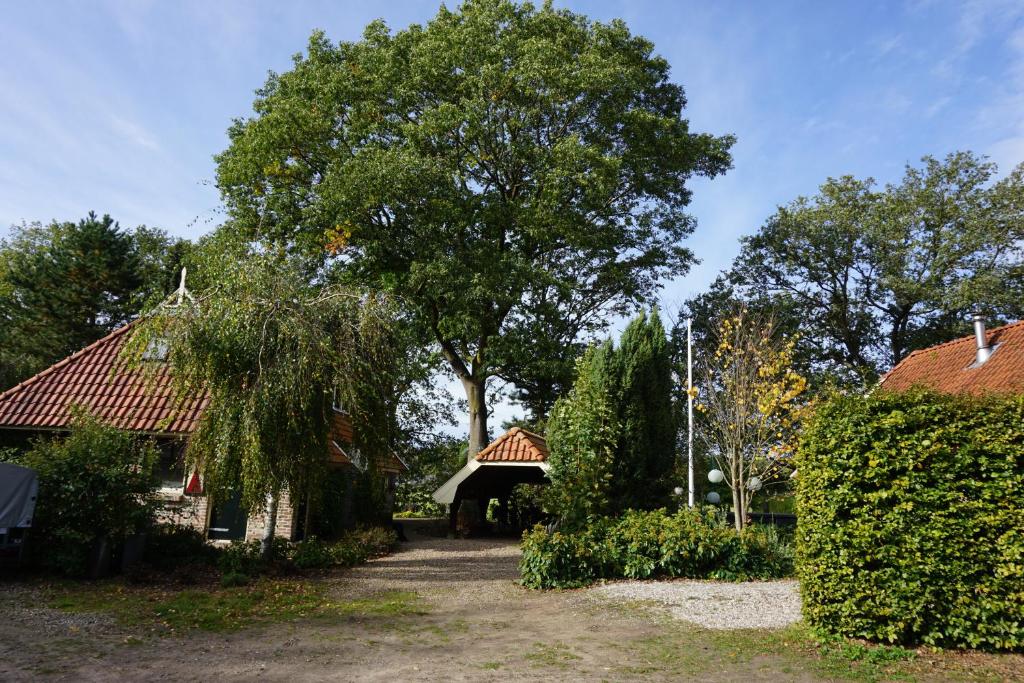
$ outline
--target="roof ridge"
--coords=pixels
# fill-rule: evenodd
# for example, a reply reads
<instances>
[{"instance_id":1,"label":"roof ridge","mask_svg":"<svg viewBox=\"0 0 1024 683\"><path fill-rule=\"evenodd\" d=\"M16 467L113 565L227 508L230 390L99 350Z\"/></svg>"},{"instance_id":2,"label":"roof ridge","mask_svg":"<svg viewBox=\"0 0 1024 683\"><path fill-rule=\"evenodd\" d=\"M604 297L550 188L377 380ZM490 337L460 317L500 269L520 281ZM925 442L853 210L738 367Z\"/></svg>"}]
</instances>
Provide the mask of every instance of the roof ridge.
<instances>
[{"instance_id":1,"label":"roof ridge","mask_svg":"<svg viewBox=\"0 0 1024 683\"><path fill-rule=\"evenodd\" d=\"M967 342L973 339L974 334L963 336L941 343L919 349L913 350L905 356L880 378L879 383L880 385L902 365L911 358L919 354L926 352L931 351L961 343ZM1003 331L1017 326L1024 325L1024 320L1019 320L986 331L986 336L994 335Z\"/></svg>"},{"instance_id":2,"label":"roof ridge","mask_svg":"<svg viewBox=\"0 0 1024 683\"><path fill-rule=\"evenodd\" d=\"M975 335L969 334L967 335L943 342L927 347L921 349L917 349L913 351L904 358L914 354L955 344L973 340ZM1024 325L1024 320L1018 320L1018 321L987 330L986 331L986 336L993 335L1001 332L1009 328Z\"/></svg>"},{"instance_id":3,"label":"roof ridge","mask_svg":"<svg viewBox=\"0 0 1024 683\"><path fill-rule=\"evenodd\" d=\"M65 367L86 353L123 334L136 324L141 318L141 316L115 329L103 337L51 365L39 372L0 393L0 402L4 401L12 394L39 381L60 369Z\"/></svg>"}]
</instances>

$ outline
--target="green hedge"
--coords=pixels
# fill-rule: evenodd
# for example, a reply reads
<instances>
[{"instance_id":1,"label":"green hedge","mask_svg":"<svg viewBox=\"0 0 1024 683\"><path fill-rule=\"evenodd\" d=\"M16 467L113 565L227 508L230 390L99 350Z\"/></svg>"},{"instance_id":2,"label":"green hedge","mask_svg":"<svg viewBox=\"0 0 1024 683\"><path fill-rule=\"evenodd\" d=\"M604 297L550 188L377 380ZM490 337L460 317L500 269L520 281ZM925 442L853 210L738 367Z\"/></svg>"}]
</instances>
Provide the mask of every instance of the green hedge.
<instances>
[{"instance_id":1,"label":"green hedge","mask_svg":"<svg viewBox=\"0 0 1024 683\"><path fill-rule=\"evenodd\" d=\"M884 642L1005 650L1024 647L1024 399L968 399L915 392L903 394L878 393L866 398L857 396L836 398L822 406L804 434L798 457L797 567L802 587L805 619L813 626L840 635Z\"/></svg>"},{"instance_id":2,"label":"green hedge","mask_svg":"<svg viewBox=\"0 0 1024 683\"><path fill-rule=\"evenodd\" d=\"M254 576L266 570L306 570L354 566L370 559L388 554L397 542L397 538L392 528L380 527L366 527L349 531L336 540L328 542L312 537L296 543L292 543L282 538L274 538L269 566L262 561L261 554L261 540L235 541L221 551L218 561L218 568L226 575Z\"/></svg>"},{"instance_id":3,"label":"green hedge","mask_svg":"<svg viewBox=\"0 0 1024 683\"><path fill-rule=\"evenodd\" d=\"M778 578L789 575L793 567L793 557L789 545L781 541L773 527L752 527L738 534L720 512L710 508L683 509L671 515L664 509L649 511L628 511L618 518L599 519L582 530L566 533L557 531L550 533L539 526L524 535L520 568L523 585L533 588L567 588L584 586L601 579L677 577L734 580Z\"/></svg>"}]
</instances>

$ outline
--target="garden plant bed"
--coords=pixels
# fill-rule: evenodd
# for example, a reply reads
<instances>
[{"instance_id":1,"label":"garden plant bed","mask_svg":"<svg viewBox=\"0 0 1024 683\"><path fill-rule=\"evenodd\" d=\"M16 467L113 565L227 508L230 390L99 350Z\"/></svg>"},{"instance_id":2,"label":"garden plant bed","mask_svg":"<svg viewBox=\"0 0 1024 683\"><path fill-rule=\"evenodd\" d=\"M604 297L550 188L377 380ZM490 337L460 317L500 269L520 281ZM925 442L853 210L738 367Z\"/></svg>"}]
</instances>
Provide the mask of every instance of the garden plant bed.
<instances>
[{"instance_id":1,"label":"garden plant bed","mask_svg":"<svg viewBox=\"0 0 1024 683\"><path fill-rule=\"evenodd\" d=\"M846 643L818 646L800 624L780 629L713 630L676 620L660 608L597 597L602 590L530 591L517 585L518 545L506 540L447 540L413 535L396 553L355 568L302 577L276 577L238 588L127 586L116 583L7 584L0 593L0 607L12 617L0 621L0 680L253 680L473 680L675 680L697 678L708 681L758 680L1012 680L1024 671L1024 656L899 650ZM158 623L169 603L179 610L174 630ZM274 609L264 606L264 599L278 594Z\"/></svg>"}]
</instances>

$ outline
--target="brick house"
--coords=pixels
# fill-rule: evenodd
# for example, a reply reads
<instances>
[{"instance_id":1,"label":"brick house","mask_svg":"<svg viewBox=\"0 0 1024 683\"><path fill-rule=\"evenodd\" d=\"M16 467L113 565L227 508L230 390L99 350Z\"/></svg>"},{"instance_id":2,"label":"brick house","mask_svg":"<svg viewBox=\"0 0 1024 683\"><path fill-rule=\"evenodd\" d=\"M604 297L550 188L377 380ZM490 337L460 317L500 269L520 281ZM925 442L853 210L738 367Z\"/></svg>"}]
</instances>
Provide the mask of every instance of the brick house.
<instances>
[{"instance_id":1,"label":"brick house","mask_svg":"<svg viewBox=\"0 0 1024 683\"><path fill-rule=\"evenodd\" d=\"M881 379L878 389L888 391L905 391L913 387L923 387L944 393L995 394L1024 394L1024 320L987 331L982 316L974 315L974 334L910 353Z\"/></svg>"},{"instance_id":2,"label":"brick house","mask_svg":"<svg viewBox=\"0 0 1024 683\"><path fill-rule=\"evenodd\" d=\"M72 418L72 409L77 405L111 426L152 437L161 452L160 475L161 520L191 526L205 532L212 539L262 538L265 520L263 512L244 513L237 500L213 501L203 494L198 473L185 471L183 455L188 438L196 428L208 400L204 394L177 404L172 394L168 365L157 352L150 361L162 364L149 380L119 361L119 353L135 327L132 322L0 394L0 438L9 445L25 444L31 437L68 431ZM345 472L351 498L351 481L358 471L365 469L365 463L352 445L353 433L351 420L341 406L334 406L326 456L332 470ZM290 500L285 492L279 504L276 535L297 540L304 534L304 506ZM397 476L407 468L396 455L391 454L376 461L389 491L393 491Z\"/></svg>"}]
</instances>

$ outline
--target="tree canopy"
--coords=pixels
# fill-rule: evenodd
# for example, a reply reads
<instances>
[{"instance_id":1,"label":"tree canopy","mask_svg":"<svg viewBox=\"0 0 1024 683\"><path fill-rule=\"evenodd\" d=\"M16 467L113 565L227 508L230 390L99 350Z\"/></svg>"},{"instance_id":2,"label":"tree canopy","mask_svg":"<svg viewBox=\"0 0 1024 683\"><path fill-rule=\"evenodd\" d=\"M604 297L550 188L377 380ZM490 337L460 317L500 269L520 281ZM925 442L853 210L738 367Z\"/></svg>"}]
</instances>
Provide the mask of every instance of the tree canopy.
<instances>
[{"instance_id":1,"label":"tree canopy","mask_svg":"<svg viewBox=\"0 0 1024 683\"><path fill-rule=\"evenodd\" d=\"M172 238L162 231L143 226L124 231L108 214L101 217L92 212L80 221L14 226L9 237L0 243L0 376L4 388L95 341L137 315L147 301L171 292L190 245L187 241Z\"/></svg>"},{"instance_id":2,"label":"tree canopy","mask_svg":"<svg viewBox=\"0 0 1024 683\"><path fill-rule=\"evenodd\" d=\"M361 40L333 45L316 32L289 72L271 75L254 103L254 115L231 126L229 148L218 156L217 179L236 231L315 256L330 254L340 277L397 294L418 325L429 332L465 389L470 411L470 457L487 442L487 380L495 376L518 384L533 414L545 412L555 397L549 386L567 383L574 353L555 353L548 345L572 345L604 328L609 317L634 311L656 291L660 278L685 274L694 257L683 244L695 223L683 210L691 198L687 182L694 175L713 177L729 168L732 137L692 132L683 112L686 101L682 87L670 80L668 63L622 22L599 23L569 11L502 0L468 0L455 11L442 8L432 21L392 33L381 21L369 24Z\"/></svg>"},{"instance_id":3,"label":"tree canopy","mask_svg":"<svg viewBox=\"0 0 1024 683\"><path fill-rule=\"evenodd\" d=\"M1021 318L1024 271L1021 260L1024 231L1024 164L996 182L997 166L972 153L959 152L940 160L926 156L919 167L908 166L901 182L877 189L875 181L847 176L827 180L814 197L800 197L777 211L755 234L743 239L740 257L707 294L690 302L690 312L709 313L711 308L728 312L731 298L741 300L756 310L770 311L784 329L802 331L802 340L794 352L797 363L854 384L869 383L912 351L967 333L967 314L978 307L994 318Z\"/></svg>"}]
</instances>

